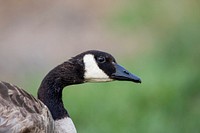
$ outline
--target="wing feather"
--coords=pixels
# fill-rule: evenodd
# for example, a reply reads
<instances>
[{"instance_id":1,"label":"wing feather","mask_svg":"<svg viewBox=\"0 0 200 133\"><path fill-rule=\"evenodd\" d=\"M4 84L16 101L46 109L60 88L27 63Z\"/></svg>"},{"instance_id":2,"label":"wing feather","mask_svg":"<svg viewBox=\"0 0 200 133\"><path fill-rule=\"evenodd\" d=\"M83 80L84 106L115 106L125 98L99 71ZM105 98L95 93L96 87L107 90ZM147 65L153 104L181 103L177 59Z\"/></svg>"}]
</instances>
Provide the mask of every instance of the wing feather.
<instances>
[{"instance_id":1,"label":"wing feather","mask_svg":"<svg viewBox=\"0 0 200 133\"><path fill-rule=\"evenodd\" d=\"M4 82L0 82L0 133L49 133L53 133L54 131L54 122L52 118L51 114L47 107L39 100L35 98L22 89L18 88L18 87L8 83Z\"/></svg>"}]
</instances>

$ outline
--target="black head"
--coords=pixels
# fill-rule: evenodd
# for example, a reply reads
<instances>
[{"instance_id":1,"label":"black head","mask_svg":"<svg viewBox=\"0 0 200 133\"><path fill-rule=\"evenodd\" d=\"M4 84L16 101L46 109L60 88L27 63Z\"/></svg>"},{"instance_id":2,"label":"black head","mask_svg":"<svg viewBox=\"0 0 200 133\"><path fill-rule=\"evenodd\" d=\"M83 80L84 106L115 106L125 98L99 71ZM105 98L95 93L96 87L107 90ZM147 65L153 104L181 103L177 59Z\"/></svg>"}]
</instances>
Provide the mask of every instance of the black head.
<instances>
[{"instance_id":1,"label":"black head","mask_svg":"<svg viewBox=\"0 0 200 133\"><path fill-rule=\"evenodd\" d=\"M85 82L93 81L97 82L104 81L121 80L128 81L132 81L137 83L141 83L141 79L127 71L126 69L121 66L117 64L115 58L111 55L105 52L95 50L91 50L80 54L74 57L73 60L75 60L79 62L84 68L84 78Z\"/></svg>"}]
</instances>

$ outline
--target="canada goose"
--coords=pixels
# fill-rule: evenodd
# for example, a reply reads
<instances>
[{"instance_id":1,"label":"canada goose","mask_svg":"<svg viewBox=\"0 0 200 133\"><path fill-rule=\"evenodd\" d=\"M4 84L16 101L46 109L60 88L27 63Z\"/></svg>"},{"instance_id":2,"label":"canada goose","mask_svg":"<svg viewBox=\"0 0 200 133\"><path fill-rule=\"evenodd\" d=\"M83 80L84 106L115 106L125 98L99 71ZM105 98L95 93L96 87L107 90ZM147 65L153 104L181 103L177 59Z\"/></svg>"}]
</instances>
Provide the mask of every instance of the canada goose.
<instances>
[{"instance_id":1,"label":"canada goose","mask_svg":"<svg viewBox=\"0 0 200 133\"><path fill-rule=\"evenodd\" d=\"M91 50L80 54L59 65L53 69L46 75L41 84L38 91L38 99L35 98L30 94L14 85L4 82L0 82L0 132L3 133L61 133L77 133L76 129L67 111L64 107L62 99L62 91L64 87L69 85L76 84L80 84L86 82L103 82L115 80L119 80L132 81L137 83L141 83L141 79L132 74L122 67L118 65L112 55L107 53L95 50Z\"/></svg>"}]
</instances>

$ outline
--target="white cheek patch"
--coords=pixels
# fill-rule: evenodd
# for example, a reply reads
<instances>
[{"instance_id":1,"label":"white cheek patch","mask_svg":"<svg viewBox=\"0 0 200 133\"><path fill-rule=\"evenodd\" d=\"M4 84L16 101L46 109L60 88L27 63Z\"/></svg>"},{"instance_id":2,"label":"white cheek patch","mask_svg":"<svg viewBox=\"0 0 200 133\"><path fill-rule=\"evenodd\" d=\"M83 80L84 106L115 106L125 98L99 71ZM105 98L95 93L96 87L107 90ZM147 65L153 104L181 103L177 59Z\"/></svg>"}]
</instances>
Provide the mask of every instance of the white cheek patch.
<instances>
[{"instance_id":1,"label":"white cheek patch","mask_svg":"<svg viewBox=\"0 0 200 133\"><path fill-rule=\"evenodd\" d=\"M99 68L95 60L94 55L88 54L84 56L83 60L85 67L85 72L84 77L86 81L102 82L105 81L110 81L113 79L110 79L108 75Z\"/></svg>"}]
</instances>

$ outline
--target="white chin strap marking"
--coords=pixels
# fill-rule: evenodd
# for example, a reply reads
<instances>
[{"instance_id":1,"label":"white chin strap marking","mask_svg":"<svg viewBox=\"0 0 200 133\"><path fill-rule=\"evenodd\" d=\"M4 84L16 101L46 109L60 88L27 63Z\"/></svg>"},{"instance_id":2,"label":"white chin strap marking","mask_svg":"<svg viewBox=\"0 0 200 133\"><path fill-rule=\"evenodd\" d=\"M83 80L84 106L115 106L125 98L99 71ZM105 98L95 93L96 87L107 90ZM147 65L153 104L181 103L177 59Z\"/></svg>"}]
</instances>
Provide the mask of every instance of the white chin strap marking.
<instances>
[{"instance_id":1,"label":"white chin strap marking","mask_svg":"<svg viewBox=\"0 0 200 133\"><path fill-rule=\"evenodd\" d=\"M110 81L113 79L110 79L108 75L99 68L95 60L94 55L90 54L88 54L84 56L83 60L85 67L85 72L84 77L86 81L100 82L103 81L101 82L106 81Z\"/></svg>"}]
</instances>

